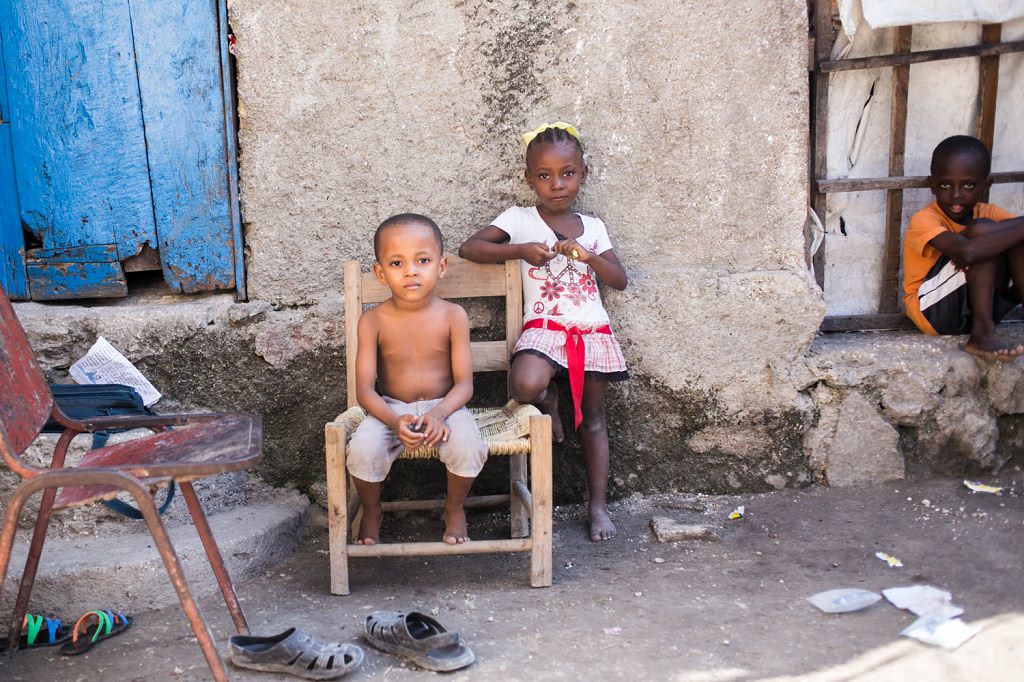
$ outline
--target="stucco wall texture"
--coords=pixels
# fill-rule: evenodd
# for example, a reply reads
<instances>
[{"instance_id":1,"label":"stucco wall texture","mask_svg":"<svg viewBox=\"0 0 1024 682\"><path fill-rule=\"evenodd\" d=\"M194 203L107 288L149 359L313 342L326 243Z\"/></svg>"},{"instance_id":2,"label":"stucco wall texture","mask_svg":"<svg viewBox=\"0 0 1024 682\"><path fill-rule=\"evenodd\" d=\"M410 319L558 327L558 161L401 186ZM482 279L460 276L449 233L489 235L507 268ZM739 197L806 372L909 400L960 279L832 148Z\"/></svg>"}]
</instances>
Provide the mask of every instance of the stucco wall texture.
<instances>
[{"instance_id":1,"label":"stucco wall texture","mask_svg":"<svg viewBox=\"0 0 1024 682\"><path fill-rule=\"evenodd\" d=\"M822 298L805 273L802 230L806 214L807 95L805 2L795 0L695 3L580 1L373 1L365 2L233 0L229 19L237 38L241 192L246 237L249 296L285 306L341 298L343 259L372 257L371 236L377 222L394 213L417 210L438 220L451 250L510 204L532 202L524 182L521 132L549 120L566 119L579 125L592 171L578 208L603 218L632 281L626 292L604 291L605 301L634 374L663 389L705 395L718 423L724 418L795 406L796 392L779 385L777 368L804 355L823 315Z\"/></svg>"}]
</instances>

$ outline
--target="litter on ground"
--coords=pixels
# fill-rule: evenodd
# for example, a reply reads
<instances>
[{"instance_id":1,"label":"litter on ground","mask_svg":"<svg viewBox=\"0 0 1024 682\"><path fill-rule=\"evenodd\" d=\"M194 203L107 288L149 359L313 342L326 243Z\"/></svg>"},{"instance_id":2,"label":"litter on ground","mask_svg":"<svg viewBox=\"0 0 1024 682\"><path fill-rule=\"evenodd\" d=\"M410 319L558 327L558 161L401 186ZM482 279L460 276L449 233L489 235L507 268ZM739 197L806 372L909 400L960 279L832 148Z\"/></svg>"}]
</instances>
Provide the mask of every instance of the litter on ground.
<instances>
[{"instance_id":1,"label":"litter on ground","mask_svg":"<svg viewBox=\"0 0 1024 682\"><path fill-rule=\"evenodd\" d=\"M920 618L902 631L901 635L913 638L925 643L943 647L947 649L955 649L979 632L982 628L977 625L972 625L965 623L958 618L951 619L938 616L928 616Z\"/></svg>"},{"instance_id":2,"label":"litter on ground","mask_svg":"<svg viewBox=\"0 0 1024 682\"><path fill-rule=\"evenodd\" d=\"M894 568L904 567L902 561L895 557L887 553L879 551L874 554L878 559L887 563L889 567Z\"/></svg>"},{"instance_id":3,"label":"litter on ground","mask_svg":"<svg viewBox=\"0 0 1024 682\"><path fill-rule=\"evenodd\" d=\"M814 606L827 613L844 613L857 611L869 607L882 599L881 595L867 590L852 588L839 588L818 593L806 599Z\"/></svg>"},{"instance_id":4,"label":"litter on ground","mask_svg":"<svg viewBox=\"0 0 1024 682\"><path fill-rule=\"evenodd\" d=\"M993 486L981 483L977 481L964 480L963 484L974 493L985 493L997 495L1002 495L1002 487Z\"/></svg>"}]
</instances>

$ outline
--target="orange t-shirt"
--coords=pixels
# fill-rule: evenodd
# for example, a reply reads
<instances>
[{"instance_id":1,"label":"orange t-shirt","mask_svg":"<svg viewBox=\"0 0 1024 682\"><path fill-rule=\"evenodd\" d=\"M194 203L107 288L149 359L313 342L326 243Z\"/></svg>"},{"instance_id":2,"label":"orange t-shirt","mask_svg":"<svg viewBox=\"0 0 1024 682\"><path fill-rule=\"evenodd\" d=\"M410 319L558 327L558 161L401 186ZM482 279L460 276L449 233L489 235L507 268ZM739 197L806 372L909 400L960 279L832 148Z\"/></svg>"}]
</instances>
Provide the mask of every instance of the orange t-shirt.
<instances>
[{"instance_id":1,"label":"orange t-shirt","mask_svg":"<svg viewBox=\"0 0 1024 682\"><path fill-rule=\"evenodd\" d=\"M946 231L961 233L965 228L944 213L935 201L913 215L908 224L903 244L904 302L907 316L926 334L936 335L935 331L920 311L917 293L928 272L935 265L941 253L929 244L932 239ZM1015 217L1001 207L991 204L979 203L974 206L973 218L1000 221Z\"/></svg>"}]
</instances>

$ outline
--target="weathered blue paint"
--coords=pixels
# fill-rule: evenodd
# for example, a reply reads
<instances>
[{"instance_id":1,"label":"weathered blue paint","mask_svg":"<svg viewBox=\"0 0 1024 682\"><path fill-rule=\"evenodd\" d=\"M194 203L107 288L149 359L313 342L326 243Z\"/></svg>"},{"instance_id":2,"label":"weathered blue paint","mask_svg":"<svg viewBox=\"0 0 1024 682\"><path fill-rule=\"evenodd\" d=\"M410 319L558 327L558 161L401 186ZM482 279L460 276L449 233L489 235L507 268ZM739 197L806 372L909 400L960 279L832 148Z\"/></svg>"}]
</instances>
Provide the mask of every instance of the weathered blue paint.
<instances>
[{"instance_id":1,"label":"weathered blue paint","mask_svg":"<svg viewBox=\"0 0 1024 682\"><path fill-rule=\"evenodd\" d=\"M54 300L84 297L123 297L127 295L127 286L122 267L118 259L117 247L113 244L103 246L73 247L66 249L32 249L27 253L26 267L32 300Z\"/></svg>"},{"instance_id":2,"label":"weathered blue paint","mask_svg":"<svg viewBox=\"0 0 1024 682\"><path fill-rule=\"evenodd\" d=\"M29 294L23 259L24 255L24 241L20 221L12 150L3 54L3 36L0 30L0 285L7 294L10 299L21 300L28 298Z\"/></svg>"},{"instance_id":3,"label":"weathered blue paint","mask_svg":"<svg viewBox=\"0 0 1024 682\"><path fill-rule=\"evenodd\" d=\"M243 235L241 225L238 192L236 110L231 62L228 46L227 0L218 0L218 28L220 51L222 104L225 123L225 143L226 155L225 162L228 173L229 200L228 205L231 215L236 294L237 300L247 300L247 294L244 264Z\"/></svg>"},{"instance_id":4,"label":"weathered blue paint","mask_svg":"<svg viewBox=\"0 0 1024 682\"><path fill-rule=\"evenodd\" d=\"M0 124L0 283L21 281L21 296L53 298L124 295L124 276L119 262L138 253L145 243L159 250L166 282L183 292L235 287L244 299L241 223L238 209L234 105L228 55L225 0L111 0L103 3L90 0L0 1L0 60L17 67L0 76L0 88L9 87L12 125ZM25 254L22 225L41 240L44 248ZM94 280L102 275L111 279L105 287ZM4 146L5 126L11 142Z\"/></svg>"},{"instance_id":5,"label":"weathered blue paint","mask_svg":"<svg viewBox=\"0 0 1024 682\"><path fill-rule=\"evenodd\" d=\"M116 246L111 244L109 245L95 245L54 249L38 248L27 251L27 259L38 264L47 262L60 263L115 262L119 259Z\"/></svg>"},{"instance_id":6,"label":"weathered blue paint","mask_svg":"<svg viewBox=\"0 0 1024 682\"><path fill-rule=\"evenodd\" d=\"M137 62L158 239L165 280L173 287L185 292L235 287L233 233L229 204L228 175L225 159L225 120L220 71L221 53L216 2L209 0L176 0L170 3L129 0L134 38L138 49Z\"/></svg>"},{"instance_id":7,"label":"weathered blue paint","mask_svg":"<svg viewBox=\"0 0 1024 682\"><path fill-rule=\"evenodd\" d=\"M3 28L16 174L22 222L49 248L95 244L116 244L120 259L135 255L146 241L155 247L156 241L130 19L125 1L55 0L44 2L0 2L0 24Z\"/></svg>"}]
</instances>

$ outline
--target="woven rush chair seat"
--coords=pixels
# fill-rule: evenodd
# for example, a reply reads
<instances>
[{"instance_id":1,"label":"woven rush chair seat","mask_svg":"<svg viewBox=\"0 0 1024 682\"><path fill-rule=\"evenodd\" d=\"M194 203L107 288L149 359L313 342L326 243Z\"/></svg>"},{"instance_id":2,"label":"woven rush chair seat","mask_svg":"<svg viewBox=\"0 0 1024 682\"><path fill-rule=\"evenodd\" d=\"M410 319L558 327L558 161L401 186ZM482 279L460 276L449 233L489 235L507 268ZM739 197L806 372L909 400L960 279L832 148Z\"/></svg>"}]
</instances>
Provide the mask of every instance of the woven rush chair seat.
<instances>
[{"instance_id":1,"label":"woven rush chair seat","mask_svg":"<svg viewBox=\"0 0 1024 682\"><path fill-rule=\"evenodd\" d=\"M529 453L530 449L529 431L530 427L530 417L542 414L534 405L523 405L511 400L501 408L469 408L487 446L489 456L506 456ZM355 406L347 410L335 419L335 423L343 425L345 429L347 442L367 414L361 407ZM399 459L436 459L440 456L437 446L418 448L414 451L403 450Z\"/></svg>"}]
</instances>

